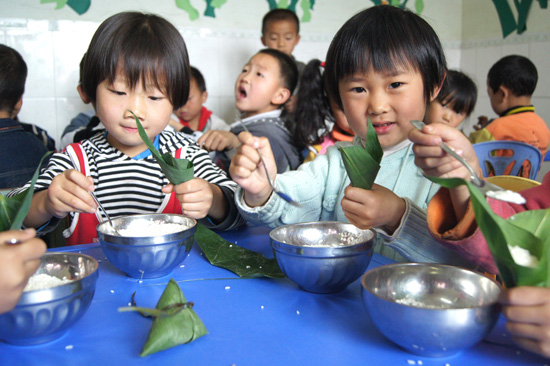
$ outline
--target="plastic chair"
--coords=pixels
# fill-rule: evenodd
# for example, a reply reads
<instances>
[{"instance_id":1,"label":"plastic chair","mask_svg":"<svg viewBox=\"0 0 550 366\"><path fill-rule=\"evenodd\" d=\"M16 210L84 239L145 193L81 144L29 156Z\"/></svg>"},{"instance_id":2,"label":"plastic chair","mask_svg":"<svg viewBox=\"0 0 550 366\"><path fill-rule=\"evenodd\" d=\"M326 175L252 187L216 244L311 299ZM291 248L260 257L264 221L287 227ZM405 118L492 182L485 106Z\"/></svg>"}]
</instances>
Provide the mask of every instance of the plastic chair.
<instances>
[{"instance_id":1,"label":"plastic chair","mask_svg":"<svg viewBox=\"0 0 550 366\"><path fill-rule=\"evenodd\" d=\"M473 145L481 166L484 177L488 177L491 170L495 176L503 175L508 167L512 164L511 171L506 175L518 176L525 160L529 161L530 164L529 179L535 180L542 163L542 155L539 149L529 144L516 141L504 141L498 140L479 143ZM499 150L510 150L513 152L512 156L496 156L494 152Z\"/></svg>"}]
</instances>

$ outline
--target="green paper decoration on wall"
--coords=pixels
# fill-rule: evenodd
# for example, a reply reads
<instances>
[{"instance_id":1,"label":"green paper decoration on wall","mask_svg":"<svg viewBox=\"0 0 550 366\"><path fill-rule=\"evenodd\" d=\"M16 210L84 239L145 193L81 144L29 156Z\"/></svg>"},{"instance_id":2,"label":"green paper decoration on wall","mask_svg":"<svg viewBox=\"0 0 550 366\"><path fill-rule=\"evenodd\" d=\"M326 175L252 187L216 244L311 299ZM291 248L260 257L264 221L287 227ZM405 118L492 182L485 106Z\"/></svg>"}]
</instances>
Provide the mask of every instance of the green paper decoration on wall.
<instances>
[{"instance_id":1,"label":"green paper decoration on wall","mask_svg":"<svg viewBox=\"0 0 550 366\"><path fill-rule=\"evenodd\" d=\"M60 9L67 5L74 10L77 14L81 15L88 11L91 4L91 0L41 0L40 3L43 4L52 3L56 3L56 9Z\"/></svg>"},{"instance_id":2,"label":"green paper decoration on wall","mask_svg":"<svg viewBox=\"0 0 550 366\"><path fill-rule=\"evenodd\" d=\"M406 9L406 6L408 2L408 0L371 0L374 4L375 5L390 5L404 9ZM415 1L414 5L416 14L420 15L424 9L424 1L422 0L415 0Z\"/></svg>"},{"instance_id":3,"label":"green paper decoration on wall","mask_svg":"<svg viewBox=\"0 0 550 366\"><path fill-rule=\"evenodd\" d=\"M291 0L290 6L288 3L288 0L279 0L279 3L275 0L267 0L269 6L269 10L278 9L287 9L292 11L296 14L296 6L300 0ZM316 0L301 0L300 7L302 9L303 13L302 17L301 22L309 22L311 19L311 9L312 11Z\"/></svg>"},{"instance_id":4,"label":"green paper decoration on wall","mask_svg":"<svg viewBox=\"0 0 550 366\"><path fill-rule=\"evenodd\" d=\"M517 21L516 19L508 1L509 0L492 0L497 12L501 24L503 39L516 30L518 34L522 34L526 29L527 20L533 1L534 0L514 0L513 2L515 6L517 14ZM537 0L541 9L546 9L548 6L548 0Z\"/></svg>"}]
</instances>

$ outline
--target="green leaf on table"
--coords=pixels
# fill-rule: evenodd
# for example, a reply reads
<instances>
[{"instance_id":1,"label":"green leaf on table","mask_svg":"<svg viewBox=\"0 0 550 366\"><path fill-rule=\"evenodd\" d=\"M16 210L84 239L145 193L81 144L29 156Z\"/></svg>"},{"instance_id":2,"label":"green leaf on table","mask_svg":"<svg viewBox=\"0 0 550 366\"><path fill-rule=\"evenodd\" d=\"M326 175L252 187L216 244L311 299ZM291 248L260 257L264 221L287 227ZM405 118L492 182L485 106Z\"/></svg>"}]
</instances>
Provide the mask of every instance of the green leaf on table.
<instances>
[{"instance_id":1,"label":"green leaf on table","mask_svg":"<svg viewBox=\"0 0 550 366\"><path fill-rule=\"evenodd\" d=\"M455 178L445 179L432 177L428 178L446 188L454 188L465 183L469 190L477 224L486 240L499 271L500 276L508 288L516 286L537 286L550 287L550 273L549 269L550 261L550 209L525 211L505 219L494 213L481 191L474 185L461 179ZM538 264L533 268L517 264L512 257L508 245L522 248L538 259Z\"/></svg>"},{"instance_id":2,"label":"green leaf on table","mask_svg":"<svg viewBox=\"0 0 550 366\"><path fill-rule=\"evenodd\" d=\"M8 230L17 230L21 229L22 224L29 210L33 194L34 194L34 186L39 175L40 168L44 159L52 152L48 152L42 157L32 178L29 188L10 198L0 195L0 232Z\"/></svg>"},{"instance_id":3,"label":"green leaf on table","mask_svg":"<svg viewBox=\"0 0 550 366\"><path fill-rule=\"evenodd\" d=\"M145 316L153 316L154 320L146 342L140 354L141 358L178 345L189 343L202 336L209 333L203 323L196 313L192 308L194 304L187 301L181 289L175 280L170 279L154 310L135 306L119 308L119 311L136 311Z\"/></svg>"},{"instance_id":4,"label":"green leaf on table","mask_svg":"<svg viewBox=\"0 0 550 366\"><path fill-rule=\"evenodd\" d=\"M212 265L227 269L242 277L257 277L284 278L285 276L281 271L277 263L276 259L270 259L259 253L249 250L227 241L211 230L198 223L195 235L195 240L205 255L208 260Z\"/></svg>"},{"instance_id":5,"label":"green leaf on table","mask_svg":"<svg viewBox=\"0 0 550 366\"><path fill-rule=\"evenodd\" d=\"M177 159L169 153L160 154L160 153L153 145L135 114L131 111L130 111L134 117L137 125L138 131L140 136L159 164L163 172L171 183L175 185L183 183L194 178L194 167L191 161L184 159Z\"/></svg>"},{"instance_id":6,"label":"green leaf on table","mask_svg":"<svg viewBox=\"0 0 550 366\"><path fill-rule=\"evenodd\" d=\"M351 182L352 186L364 189L372 189L373 184L380 167L380 163L383 155L383 151L381 147L376 133L369 119L368 122L368 129L364 149L360 146L338 147L341 153L344 165Z\"/></svg>"}]
</instances>

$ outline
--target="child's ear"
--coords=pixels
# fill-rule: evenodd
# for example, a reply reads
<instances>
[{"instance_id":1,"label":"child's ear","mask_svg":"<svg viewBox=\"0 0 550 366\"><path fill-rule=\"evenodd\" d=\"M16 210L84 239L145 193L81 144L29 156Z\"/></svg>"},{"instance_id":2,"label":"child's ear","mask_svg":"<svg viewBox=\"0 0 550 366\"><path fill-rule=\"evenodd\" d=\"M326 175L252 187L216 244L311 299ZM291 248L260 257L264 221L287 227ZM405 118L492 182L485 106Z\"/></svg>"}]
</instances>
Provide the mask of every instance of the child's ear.
<instances>
[{"instance_id":1,"label":"child's ear","mask_svg":"<svg viewBox=\"0 0 550 366\"><path fill-rule=\"evenodd\" d=\"M81 84L80 83L77 87L77 91L78 91L80 97L84 104L89 104L91 101L89 97L87 95L82 88Z\"/></svg>"},{"instance_id":2,"label":"child's ear","mask_svg":"<svg viewBox=\"0 0 550 366\"><path fill-rule=\"evenodd\" d=\"M271 100L271 104L277 105L281 105L288 101L291 95L290 90L286 88L279 88L275 93Z\"/></svg>"},{"instance_id":3,"label":"child's ear","mask_svg":"<svg viewBox=\"0 0 550 366\"><path fill-rule=\"evenodd\" d=\"M264 36L262 36L261 39L262 45L266 47L267 47L267 45L265 41Z\"/></svg>"},{"instance_id":4,"label":"child's ear","mask_svg":"<svg viewBox=\"0 0 550 366\"><path fill-rule=\"evenodd\" d=\"M501 100L502 101L509 99L512 94L510 90L510 89L505 86L501 85L498 90L497 92L498 96Z\"/></svg>"},{"instance_id":5,"label":"child's ear","mask_svg":"<svg viewBox=\"0 0 550 366\"><path fill-rule=\"evenodd\" d=\"M209 92L205 91L201 93L201 104L203 104L207 101L208 97L208 93Z\"/></svg>"}]
</instances>

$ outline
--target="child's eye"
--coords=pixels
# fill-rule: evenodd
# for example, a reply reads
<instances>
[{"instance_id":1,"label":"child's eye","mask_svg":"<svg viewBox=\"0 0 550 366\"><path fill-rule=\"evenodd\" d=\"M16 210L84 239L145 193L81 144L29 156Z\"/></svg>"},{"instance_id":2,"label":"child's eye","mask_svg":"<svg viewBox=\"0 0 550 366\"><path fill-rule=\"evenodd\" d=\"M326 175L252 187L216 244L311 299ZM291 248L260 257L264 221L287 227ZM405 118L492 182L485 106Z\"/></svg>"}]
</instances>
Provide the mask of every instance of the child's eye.
<instances>
[{"instance_id":1,"label":"child's eye","mask_svg":"<svg viewBox=\"0 0 550 366\"><path fill-rule=\"evenodd\" d=\"M154 96L150 96L149 99L153 101L158 101L163 99L163 97Z\"/></svg>"},{"instance_id":2,"label":"child's eye","mask_svg":"<svg viewBox=\"0 0 550 366\"><path fill-rule=\"evenodd\" d=\"M400 86L404 84L401 82L394 82L390 84L390 88L393 89L400 87Z\"/></svg>"},{"instance_id":3,"label":"child's eye","mask_svg":"<svg viewBox=\"0 0 550 366\"><path fill-rule=\"evenodd\" d=\"M351 88L351 92L352 91L356 93L361 93L365 92L365 89L362 87L353 87L355 88Z\"/></svg>"},{"instance_id":4,"label":"child's eye","mask_svg":"<svg viewBox=\"0 0 550 366\"><path fill-rule=\"evenodd\" d=\"M259 72L257 72L257 76L263 77L263 74Z\"/></svg>"},{"instance_id":5,"label":"child's eye","mask_svg":"<svg viewBox=\"0 0 550 366\"><path fill-rule=\"evenodd\" d=\"M112 89L110 89L110 92L117 95L122 96L126 94L125 92L120 91Z\"/></svg>"}]
</instances>

